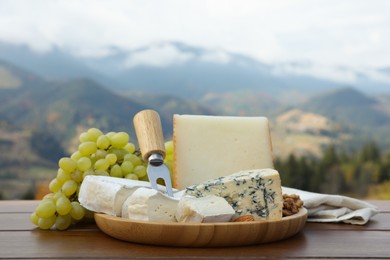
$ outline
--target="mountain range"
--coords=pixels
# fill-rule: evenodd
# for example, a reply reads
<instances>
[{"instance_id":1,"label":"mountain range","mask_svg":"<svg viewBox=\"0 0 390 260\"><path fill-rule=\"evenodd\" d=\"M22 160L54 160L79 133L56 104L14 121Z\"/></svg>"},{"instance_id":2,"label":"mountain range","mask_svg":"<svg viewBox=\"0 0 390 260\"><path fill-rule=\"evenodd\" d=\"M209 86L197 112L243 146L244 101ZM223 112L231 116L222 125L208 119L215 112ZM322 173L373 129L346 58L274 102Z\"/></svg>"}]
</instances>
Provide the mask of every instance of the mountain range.
<instances>
[{"instance_id":1,"label":"mountain range","mask_svg":"<svg viewBox=\"0 0 390 260\"><path fill-rule=\"evenodd\" d=\"M19 129L40 129L53 134L64 144L69 144L69 140L83 130L89 127L98 127L105 131L128 131L133 137L132 118L135 113L143 109L150 108L160 111L165 137L170 138L172 131L172 115L176 113L181 114L268 116L271 120L293 109L299 109L305 112L324 116L331 121L342 126L343 131L354 132L359 139L364 131L366 138L373 138L379 131L384 134L390 124L390 100L383 95L381 99L366 94L352 87L338 88L333 88L320 94L307 95L305 99L296 98L296 104L279 99L269 92L260 90L252 91L246 89L240 90L204 90L204 94L194 99L161 92L154 92L147 89L129 90L125 92L115 91L88 77L73 79L49 80L3 60L0 64L0 120Z\"/></svg>"},{"instance_id":2,"label":"mountain range","mask_svg":"<svg viewBox=\"0 0 390 260\"><path fill-rule=\"evenodd\" d=\"M317 65L307 62L297 62L285 64L267 64L245 55L229 52L219 49L209 49L197 47L179 42L161 42L130 50L125 50L114 46L108 49L107 55L96 57L77 55L55 46L50 51L39 53L32 50L27 46L10 44L2 42L0 46L0 59L10 62L47 80L64 80L80 78L89 78L115 92L125 93L142 90L152 93L172 95L183 98L201 98L211 92L224 93L244 90L266 93L286 102L293 104L298 103L291 99L291 94L300 101L310 95L316 94L346 86L351 86L367 94L377 94L390 93L390 77L389 68L382 68L374 70L360 71L351 68L339 67L328 69L327 74L337 74L338 80L315 72L319 70Z\"/></svg>"},{"instance_id":3,"label":"mountain range","mask_svg":"<svg viewBox=\"0 0 390 260\"><path fill-rule=\"evenodd\" d=\"M0 43L0 120L19 129L40 129L53 134L69 149L70 139L88 127L98 127L105 131L115 130L128 132L134 137L131 119L137 111L147 108L153 108L160 112L165 136L169 139L172 133L172 117L173 113L186 114L267 116L276 127L284 129L285 125L278 125L276 118L294 109L299 109L305 117L310 113L324 117L338 127L334 130L348 132L354 142L359 144L365 140L385 135L390 121L390 87L385 80L380 82L369 76L373 72L356 73L356 78L360 80L357 85L349 86L330 79L322 79L313 75L292 74L285 71L310 66L310 64L289 64L289 69L283 71L280 64L265 64L246 56L221 50L211 50L192 46L177 42L164 42L129 51L112 47L107 55L100 57L76 56L60 48L54 48L49 52L37 53L25 46ZM381 74L388 75L389 70L382 69Z\"/></svg>"}]
</instances>

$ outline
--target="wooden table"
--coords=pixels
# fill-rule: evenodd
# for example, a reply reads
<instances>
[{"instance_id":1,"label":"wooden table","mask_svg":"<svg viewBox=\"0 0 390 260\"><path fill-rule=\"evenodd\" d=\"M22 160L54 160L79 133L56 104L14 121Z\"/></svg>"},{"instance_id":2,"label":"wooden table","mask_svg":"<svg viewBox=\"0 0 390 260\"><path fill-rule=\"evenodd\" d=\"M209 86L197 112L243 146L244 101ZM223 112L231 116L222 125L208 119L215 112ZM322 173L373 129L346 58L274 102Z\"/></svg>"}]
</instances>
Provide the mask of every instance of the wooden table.
<instances>
[{"instance_id":1,"label":"wooden table","mask_svg":"<svg viewBox=\"0 0 390 260\"><path fill-rule=\"evenodd\" d=\"M351 259L390 258L390 201L369 201L379 207L381 212L377 215L365 226L358 226L346 224L329 224L307 223L302 231L294 237L283 241L253 246L221 248L182 248L151 246L124 242L110 237L101 232L95 224L88 224L78 225L66 231L44 231L37 229L29 222L29 216L36 206L38 201L0 201L0 258L29 259L78 259L83 258L87 259L144 258L191 259L229 258L233 259L280 258L305 259L326 258Z\"/></svg>"}]
</instances>

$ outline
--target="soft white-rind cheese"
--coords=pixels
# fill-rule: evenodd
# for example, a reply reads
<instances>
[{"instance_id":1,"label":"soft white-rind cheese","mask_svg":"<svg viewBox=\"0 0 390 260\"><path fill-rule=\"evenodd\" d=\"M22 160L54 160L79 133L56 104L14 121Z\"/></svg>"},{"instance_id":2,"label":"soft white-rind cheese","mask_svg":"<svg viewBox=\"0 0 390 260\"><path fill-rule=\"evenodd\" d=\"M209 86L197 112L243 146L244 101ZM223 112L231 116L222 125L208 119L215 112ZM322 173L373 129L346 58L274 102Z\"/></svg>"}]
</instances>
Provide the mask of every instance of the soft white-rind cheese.
<instances>
[{"instance_id":1,"label":"soft white-rind cheese","mask_svg":"<svg viewBox=\"0 0 390 260\"><path fill-rule=\"evenodd\" d=\"M272 147L268 119L264 117L238 117L216 116L186 115L179 115L175 114L173 118L174 165L173 182L175 188L180 189L211 179L228 175L243 170L267 168L273 168Z\"/></svg>"},{"instance_id":2,"label":"soft white-rind cheese","mask_svg":"<svg viewBox=\"0 0 390 260\"><path fill-rule=\"evenodd\" d=\"M251 215L259 219L277 220L282 218L283 198L279 173L273 169L257 169L253 170L243 171L224 177L221 177L204 182L200 184L187 187L185 194L190 196L203 197L211 194L219 196L223 198L232 206L235 211L235 214L232 218L232 220L243 215Z\"/></svg>"},{"instance_id":3,"label":"soft white-rind cheese","mask_svg":"<svg viewBox=\"0 0 390 260\"><path fill-rule=\"evenodd\" d=\"M213 222L229 222L232 217L235 213L235 210L228 204L226 200L220 197L213 195L208 195L210 196L200 197L196 198L196 197L185 196L181 198L178 205L177 210L175 215L178 222L206 223Z\"/></svg>"},{"instance_id":4,"label":"soft white-rind cheese","mask_svg":"<svg viewBox=\"0 0 390 260\"><path fill-rule=\"evenodd\" d=\"M119 178L104 176L87 175L84 179L81 185L78 197L80 204L89 210L96 212L104 213L115 216L121 216L123 202L139 187L151 187L150 183L145 181L141 181ZM165 190L162 186L158 189Z\"/></svg>"},{"instance_id":5,"label":"soft white-rind cheese","mask_svg":"<svg viewBox=\"0 0 390 260\"><path fill-rule=\"evenodd\" d=\"M176 222L175 214L179 200L178 198L173 198L166 195L157 190L145 188L138 188L124 203L122 209L122 216L132 220L138 220L156 222Z\"/></svg>"}]
</instances>

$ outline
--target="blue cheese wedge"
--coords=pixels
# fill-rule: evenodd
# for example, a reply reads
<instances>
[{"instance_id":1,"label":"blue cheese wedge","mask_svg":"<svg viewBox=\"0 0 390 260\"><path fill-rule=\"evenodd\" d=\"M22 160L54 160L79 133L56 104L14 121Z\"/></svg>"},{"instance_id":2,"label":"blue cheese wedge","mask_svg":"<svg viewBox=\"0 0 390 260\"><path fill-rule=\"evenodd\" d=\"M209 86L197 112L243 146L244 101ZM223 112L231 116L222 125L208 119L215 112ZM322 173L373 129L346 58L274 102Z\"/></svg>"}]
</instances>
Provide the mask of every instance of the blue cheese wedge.
<instances>
[{"instance_id":1,"label":"blue cheese wedge","mask_svg":"<svg viewBox=\"0 0 390 260\"><path fill-rule=\"evenodd\" d=\"M189 196L185 196L180 199L175 216L178 222L206 223L213 222L228 222L232 217L235 213L235 211L227 202L224 198L218 196L212 195L207 196L198 198Z\"/></svg>"},{"instance_id":2,"label":"blue cheese wedge","mask_svg":"<svg viewBox=\"0 0 390 260\"><path fill-rule=\"evenodd\" d=\"M254 170L243 171L227 176L218 178L204 182L200 184L187 187L185 193L187 195L197 197L203 197L209 195L215 195L223 198L232 206L236 213L232 216L232 221L242 215L251 215L257 219L277 220L282 218L283 198L282 194L280 177L278 171L271 169L256 169Z\"/></svg>"},{"instance_id":3,"label":"blue cheese wedge","mask_svg":"<svg viewBox=\"0 0 390 260\"><path fill-rule=\"evenodd\" d=\"M133 220L138 220L156 222L176 222L175 213L180 199L176 198L170 197L157 190L145 188L141 187L134 191L132 195L124 202L122 209L122 217L124 217Z\"/></svg>"},{"instance_id":4,"label":"blue cheese wedge","mask_svg":"<svg viewBox=\"0 0 390 260\"><path fill-rule=\"evenodd\" d=\"M104 176L87 175L84 179L81 185L78 197L80 204L89 210L96 212L104 213L115 216L121 216L123 203L130 195L140 187L144 187L151 188L150 182L140 181ZM159 185L159 189L165 190L165 187Z\"/></svg>"}]
</instances>

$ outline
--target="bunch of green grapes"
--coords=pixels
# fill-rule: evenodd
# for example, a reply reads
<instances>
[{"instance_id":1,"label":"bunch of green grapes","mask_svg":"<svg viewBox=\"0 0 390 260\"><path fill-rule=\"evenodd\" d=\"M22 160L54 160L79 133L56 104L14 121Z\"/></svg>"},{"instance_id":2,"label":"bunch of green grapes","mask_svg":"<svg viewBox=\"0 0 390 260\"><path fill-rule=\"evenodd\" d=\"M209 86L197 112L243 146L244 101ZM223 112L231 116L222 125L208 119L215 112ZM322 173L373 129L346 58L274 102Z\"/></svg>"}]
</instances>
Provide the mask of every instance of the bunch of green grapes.
<instances>
[{"instance_id":1,"label":"bunch of green grapes","mask_svg":"<svg viewBox=\"0 0 390 260\"><path fill-rule=\"evenodd\" d=\"M49 184L49 188L51 192L44 197L30 217L31 222L42 229L49 229L53 227L59 230L65 230L71 225L85 218L90 213L79 204L78 199L78 194L80 186L85 176L90 175L100 175L137 180L147 180L146 163L141 158L133 143L129 142L129 135L124 132L111 132L104 134L97 128L92 128L78 136L80 143L77 150L69 157L59 159L57 175ZM166 143L167 156L165 161L170 169L173 161L173 145L171 141Z\"/></svg>"}]
</instances>

